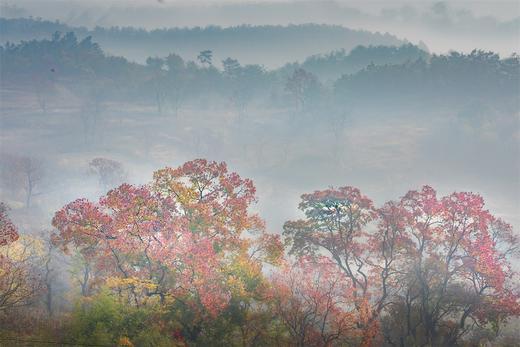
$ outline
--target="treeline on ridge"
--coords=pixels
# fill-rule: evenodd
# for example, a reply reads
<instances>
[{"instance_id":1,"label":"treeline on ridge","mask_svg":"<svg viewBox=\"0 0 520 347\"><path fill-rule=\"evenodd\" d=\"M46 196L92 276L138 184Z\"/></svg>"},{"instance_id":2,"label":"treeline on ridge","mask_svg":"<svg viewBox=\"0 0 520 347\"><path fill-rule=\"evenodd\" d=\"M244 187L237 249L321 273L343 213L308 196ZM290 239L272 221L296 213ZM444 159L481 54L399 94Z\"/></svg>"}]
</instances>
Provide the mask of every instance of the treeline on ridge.
<instances>
[{"instance_id":1,"label":"treeline on ridge","mask_svg":"<svg viewBox=\"0 0 520 347\"><path fill-rule=\"evenodd\" d=\"M398 47L374 46L359 46L348 53L340 50L326 55L311 56L302 63L289 63L281 68L269 70L262 65L242 64L236 59L229 57L222 61L214 61L212 50L204 50L191 60L185 60L175 53L162 57L149 57L144 64L133 63L124 58L107 55L89 36L79 41L72 31L63 35L57 32L50 39L26 41L16 44L8 43L0 47L1 78L5 87L35 90L42 98L60 84L81 97L95 91L106 100L132 100L155 103L160 113L167 105L176 110L179 104L210 97L211 102L221 100L230 101L241 111L253 102L284 107L295 107L299 109L317 109L326 104L346 105L400 102L404 94L409 104L441 101L446 104L478 100L485 102L515 106L519 91L520 61L517 55L501 59L498 54L476 50L468 54L453 52L446 55L431 55L410 44ZM455 90L458 96L454 101Z\"/></svg>"}]
</instances>

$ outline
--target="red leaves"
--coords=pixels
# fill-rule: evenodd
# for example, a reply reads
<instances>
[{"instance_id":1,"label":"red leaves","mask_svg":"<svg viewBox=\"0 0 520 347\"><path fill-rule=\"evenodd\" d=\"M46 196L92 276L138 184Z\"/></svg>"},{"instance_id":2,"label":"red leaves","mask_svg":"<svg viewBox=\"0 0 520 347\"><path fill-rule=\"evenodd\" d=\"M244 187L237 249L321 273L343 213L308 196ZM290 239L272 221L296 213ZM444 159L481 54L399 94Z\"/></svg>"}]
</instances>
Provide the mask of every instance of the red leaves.
<instances>
[{"instance_id":1,"label":"red leaves","mask_svg":"<svg viewBox=\"0 0 520 347\"><path fill-rule=\"evenodd\" d=\"M243 252L250 243L240 236L246 230L260 230L261 243L270 240L263 231L264 227L262 220L248 212L249 205L255 201L255 189L252 182L228 171L225 163L210 162L200 159L186 163L178 168L165 168L154 173L154 180L148 185L138 187L126 184L110 191L95 204L83 199L72 202L56 213L52 224L60 231L53 240L65 248L71 243L84 253L96 258L96 264L103 267L106 277L136 278L154 282L155 291L149 290L150 295L158 294L184 298L196 311L200 305L211 315L215 315L225 307L230 297L229 289L225 285L226 279L224 269L232 252ZM262 245L263 250L278 258L280 250L272 245Z\"/></svg>"},{"instance_id":2,"label":"red leaves","mask_svg":"<svg viewBox=\"0 0 520 347\"><path fill-rule=\"evenodd\" d=\"M76 247L86 251L103 239L111 237L109 228L107 228L111 221L111 217L102 212L99 206L85 199L79 199L67 205L56 213L52 222L53 226L60 231L59 235L53 235L52 239L55 245L60 246L63 250L67 250L67 246L71 243Z\"/></svg>"},{"instance_id":3,"label":"red leaves","mask_svg":"<svg viewBox=\"0 0 520 347\"><path fill-rule=\"evenodd\" d=\"M202 230L211 237L222 247L231 246L239 235L245 230L257 227L257 220L247 212L249 205L255 201L255 189L251 180L241 178L235 173L228 173L225 163L209 162L203 159L199 159L186 163L177 169L165 168L154 173L153 189L160 194L162 199L170 199L176 203L180 213L187 217L189 221L189 228L194 232Z\"/></svg>"},{"instance_id":4,"label":"red leaves","mask_svg":"<svg viewBox=\"0 0 520 347\"><path fill-rule=\"evenodd\" d=\"M17 232L16 228L9 218L7 214L8 207L4 203L0 202L0 246L4 246L15 241L19 238L18 232Z\"/></svg>"},{"instance_id":5,"label":"red leaves","mask_svg":"<svg viewBox=\"0 0 520 347\"><path fill-rule=\"evenodd\" d=\"M428 302L428 308L421 311L428 320L444 310L455 315L460 314L460 303L450 305L446 298L446 292L458 288L475 300L463 316L479 315L481 310L493 310L502 312L501 318L511 315L511 307L518 307L518 295L512 295L506 283L515 275L511 270L509 259L518 248L517 241L509 225L491 215L485 208L483 198L475 193L456 192L438 200L434 188L425 185L421 190L409 192L398 201L388 202L378 209L374 208L371 201L356 189L349 187L325 190L303 195L299 206L306 215L306 219L286 222L284 226L284 234L291 245L291 253L301 256L320 254L327 255L344 277L352 281L357 300L364 299L369 306L369 316L379 315L391 301L404 302L407 289L415 293L418 306ZM366 325L366 329L374 323L369 319ZM465 326L463 321L456 326ZM423 298L420 293L427 293Z\"/></svg>"},{"instance_id":6,"label":"red leaves","mask_svg":"<svg viewBox=\"0 0 520 347\"><path fill-rule=\"evenodd\" d=\"M485 322L494 319L505 319L519 311L518 295L511 290L510 282L514 275L509 259L517 248L517 240L510 226L485 210L483 198L473 193L454 193L440 199L433 188L426 186L378 208L356 188L346 186L302 195L300 206L306 218L284 223L284 234L293 254L300 259L292 266L286 266L272 277L272 291L268 295L277 312L301 344L329 344L333 339L343 345L355 341L368 346L378 339L379 319L389 306L406 302L421 322L435 320L440 325L444 317L469 317ZM255 189L252 182L228 171L224 163L196 160L175 168L166 168L155 172L153 182L143 186L122 185L110 191L96 203L79 198L56 213L52 224L60 231L53 240L64 248L71 244L99 267L96 278L117 278L113 283L125 283L136 304L153 295L176 299L194 313L195 319L213 319L226 308L232 296L247 296L246 283L252 284L258 281L262 262L282 264L284 248L279 236L266 234L263 220L247 211L255 199ZM452 326L465 328L463 320ZM422 329L438 329L424 323ZM262 292L269 286L259 282ZM243 237L245 232L251 232L252 238Z\"/></svg>"},{"instance_id":7,"label":"red leaves","mask_svg":"<svg viewBox=\"0 0 520 347\"><path fill-rule=\"evenodd\" d=\"M292 339L300 345L327 346L336 340L341 345L350 339L361 336L362 332L356 324L361 319L355 311L352 283L342 275L335 264L325 257L321 257L314 259L304 257L294 264L283 266L280 272L275 273L272 278L272 297L275 312L283 321L289 329Z\"/></svg>"}]
</instances>

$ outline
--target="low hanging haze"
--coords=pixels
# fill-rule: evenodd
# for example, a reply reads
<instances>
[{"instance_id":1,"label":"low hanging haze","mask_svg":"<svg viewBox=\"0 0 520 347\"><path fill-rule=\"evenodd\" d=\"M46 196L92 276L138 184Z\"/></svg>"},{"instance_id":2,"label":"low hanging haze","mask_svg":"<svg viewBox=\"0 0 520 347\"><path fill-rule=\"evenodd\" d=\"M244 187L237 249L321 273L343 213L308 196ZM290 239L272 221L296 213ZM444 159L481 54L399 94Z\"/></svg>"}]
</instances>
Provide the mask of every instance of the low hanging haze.
<instances>
[{"instance_id":1,"label":"low hanging haze","mask_svg":"<svg viewBox=\"0 0 520 347\"><path fill-rule=\"evenodd\" d=\"M360 29L391 34L414 43L424 42L430 51L436 53L445 53L452 50L468 52L477 47L481 49L495 51L506 57L520 50L520 1L402 1L287 1L282 0L260 1L244 0L240 1L224 0L217 1L155 0L109 0L105 1L93 0L50 0L46 1L26 0L2 0L1 15L5 17L30 16L59 21L72 26L96 27L129 26L151 29L171 27L188 27L216 25L226 27L245 24L252 25L283 25L309 23L335 24L354 29Z\"/></svg>"}]
</instances>

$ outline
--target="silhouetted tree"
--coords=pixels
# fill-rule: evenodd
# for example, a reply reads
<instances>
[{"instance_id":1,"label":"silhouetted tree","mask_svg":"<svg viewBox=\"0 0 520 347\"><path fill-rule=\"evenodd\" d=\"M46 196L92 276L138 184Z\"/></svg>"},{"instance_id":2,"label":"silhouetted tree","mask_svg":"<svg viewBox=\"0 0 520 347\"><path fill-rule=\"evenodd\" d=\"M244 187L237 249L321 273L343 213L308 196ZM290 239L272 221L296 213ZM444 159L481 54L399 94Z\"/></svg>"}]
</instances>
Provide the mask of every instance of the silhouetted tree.
<instances>
[{"instance_id":1,"label":"silhouetted tree","mask_svg":"<svg viewBox=\"0 0 520 347\"><path fill-rule=\"evenodd\" d=\"M213 54L211 50L203 50L205 51L201 51L197 57L198 61L203 65L207 64L209 66L213 65L212 64L212 58Z\"/></svg>"}]
</instances>

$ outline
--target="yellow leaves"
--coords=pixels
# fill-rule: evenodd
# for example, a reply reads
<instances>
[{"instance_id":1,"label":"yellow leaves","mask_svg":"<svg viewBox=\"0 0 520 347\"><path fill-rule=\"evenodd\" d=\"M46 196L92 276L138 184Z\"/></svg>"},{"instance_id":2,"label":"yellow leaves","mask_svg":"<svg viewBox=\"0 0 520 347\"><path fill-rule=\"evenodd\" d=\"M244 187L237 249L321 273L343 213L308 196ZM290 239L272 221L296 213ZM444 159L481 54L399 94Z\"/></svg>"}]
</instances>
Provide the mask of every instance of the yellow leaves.
<instances>
[{"instance_id":1,"label":"yellow leaves","mask_svg":"<svg viewBox=\"0 0 520 347\"><path fill-rule=\"evenodd\" d=\"M114 294L118 294L120 299L125 297L129 300L138 300L141 304L146 306L151 305L156 305L159 299L159 295L153 295L159 286L150 280L142 279L135 277L124 278L118 277L108 277L105 281L105 288L112 290Z\"/></svg>"},{"instance_id":2,"label":"yellow leaves","mask_svg":"<svg viewBox=\"0 0 520 347\"><path fill-rule=\"evenodd\" d=\"M191 186L187 184L181 180L177 178L172 175L171 169L165 169L154 172L155 189L167 195L171 195L175 196L176 200L182 205L189 205L196 202L198 200L200 193L196 190L195 186Z\"/></svg>"},{"instance_id":3,"label":"yellow leaves","mask_svg":"<svg viewBox=\"0 0 520 347\"><path fill-rule=\"evenodd\" d=\"M242 253L234 257L233 261L230 265L230 269L233 273L238 274L242 277L251 278L257 277L261 275L261 264L249 258L247 254Z\"/></svg>"},{"instance_id":4,"label":"yellow leaves","mask_svg":"<svg viewBox=\"0 0 520 347\"><path fill-rule=\"evenodd\" d=\"M178 202L183 205L189 205L196 202L199 198L199 194L195 188L196 187L188 187L179 182L174 181L170 183L170 187L171 191L175 192Z\"/></svg>"},{"instance_id":5,"label":"yellow leaves","mask_svg":"<svg viewBox=\"0 0 520 347\"><path fill-rule=\"evenodd\" d=\"M245 288L244 284L241 279L233 275L230 275L227 279L227 285L231 293L235 296L239 297L243 297L247 296L247 292Z\"/></svg>"},{"instance_id":6,"label":"yellow leaves","mask_svg":"<svg viewBox=\"0 0 520 347\"><path fill-rule=\"evenodd\" d=\"M34 237L23 235L16 241L12 243L7 246L0 248L0 255L6 256L12 260L18 262L23 262L34 256L39 257L43 257L45 254L45 248L43 240Z\"/></svg>"},{"instance_id":7,"label":"yellow leaves","mask_svg":"<svg viewBox=\"0 0 520 347\"><path fill-rule=\"evenodd\" d=\"M130 340L128 337L121 337L118 342L117 346L120 347L134 347L134 345Z\"/></svg>"},{"instance_id":8,"label":"yellow leaves","mask_svg":"<svg viewBox=\"0 0 520 347\"><path fill-rule=\"evenodd\" d=\"M107 287L112 289L119 288L127 288L131 287L136 289L153 291L157 288L157 284L156 284L149 280L145 280L134 277L127 278L113 277L108 277L105 283Z\"/></svg>"},{"instance_id":9,"label":"yellow leaves","mask_svg":"<svg viewBox=\"0 0 520 347\"><path fill-rule=\"evenodd\" d=\"M232 258L231 262L226 266L224 270L227 274L226 279L226 284L233 296L245 298L255 296L257 295L259 290L261 290L264 279L260 262L250 258L247 253L241 253Z\"/></svg>"}]
</instances>

